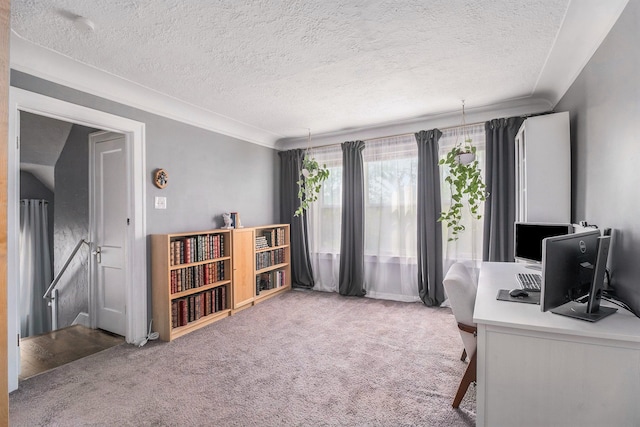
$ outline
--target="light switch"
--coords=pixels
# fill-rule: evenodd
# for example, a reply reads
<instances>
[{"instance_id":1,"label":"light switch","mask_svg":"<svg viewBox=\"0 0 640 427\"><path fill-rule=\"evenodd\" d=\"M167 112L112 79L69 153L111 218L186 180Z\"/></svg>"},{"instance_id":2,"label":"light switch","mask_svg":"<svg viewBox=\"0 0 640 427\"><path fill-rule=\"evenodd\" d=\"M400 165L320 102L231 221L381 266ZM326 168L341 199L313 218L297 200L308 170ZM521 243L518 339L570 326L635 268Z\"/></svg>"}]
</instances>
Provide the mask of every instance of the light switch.
<instances>
[{"instance_id":1,"label":"light switch","mask_svg":"<svg viewBox=\"0 0 640 427\"><path fill-rule=\"evenodd\" d=\"M155 197L155 209L166 209L167 207L167 201L166 197Z\"/></svg>"}]
</instances>

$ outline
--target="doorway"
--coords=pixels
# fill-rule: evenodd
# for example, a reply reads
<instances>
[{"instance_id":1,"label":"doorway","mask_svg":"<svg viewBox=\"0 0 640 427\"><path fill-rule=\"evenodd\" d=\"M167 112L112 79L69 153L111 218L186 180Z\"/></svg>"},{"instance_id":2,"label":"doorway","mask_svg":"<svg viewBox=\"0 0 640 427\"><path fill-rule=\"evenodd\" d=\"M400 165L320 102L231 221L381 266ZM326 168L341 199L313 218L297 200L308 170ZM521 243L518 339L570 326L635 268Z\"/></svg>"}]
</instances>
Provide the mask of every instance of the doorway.
<instances>
[{"instance_id":1,"label":"doorway","mask_svg":"<svg viewBox=\"0 0 640 427\"><path fill-rule=\"evenodd\" d=\"M126 271L126 230L128 195L126 184L126 139L123 134L103 131L26 112L20 112L20 248L20 304L19 309L21 342L30 337L74 325L94 326L105 331L122 336L126 335L126 293L124 275Z\"/></svg>"},{"instance_id":2,"label":"doorway","mask_svg":"<svg viewBox=\"0 0 640 427\"><path fill-rule=\"evenodd\" d=\"M126 267L123 278L126 292L125 298L127 310L126 315L125 338L128 343L142 342L146 334L147 308L146 252L144 209L145 190L144 141L144 124L128 119L12 87L10 91L9 114L9 137L15 144L9 144L8 163L8 279L9 283L17 283L19 275L19 261L17 256L19 223L18 205L20 184L19 173L20 116L21 112L31 113L88 127L106 130L124 135L127 170L125 182L130 199L126 208L128 223L125 234L126 243L130 249L126 254ZM8 375L10 392L18 388L19 356L18 340L9 340L8 356L9 360ZM8 286L8 336L19 336L17 305L18 290L16 286ZM91 323L92 329L97 326Z\"/></svg>"},{"instance_id":3,"label":"doorway","mask_svg":"<svg viewBox=\"0 0 640 427\"><path fill-rule=\"evenodd\" d=\"M89 220L88 137L96 129L22 111L18 114L20 122L19 175L20 221L20 269L19 298L20 336L21 340L74 324L88 324L88 294L90 287L88 272L89 250L85 245L77 246L78 242L88 241Z\"/></svg>"}]
</instances>

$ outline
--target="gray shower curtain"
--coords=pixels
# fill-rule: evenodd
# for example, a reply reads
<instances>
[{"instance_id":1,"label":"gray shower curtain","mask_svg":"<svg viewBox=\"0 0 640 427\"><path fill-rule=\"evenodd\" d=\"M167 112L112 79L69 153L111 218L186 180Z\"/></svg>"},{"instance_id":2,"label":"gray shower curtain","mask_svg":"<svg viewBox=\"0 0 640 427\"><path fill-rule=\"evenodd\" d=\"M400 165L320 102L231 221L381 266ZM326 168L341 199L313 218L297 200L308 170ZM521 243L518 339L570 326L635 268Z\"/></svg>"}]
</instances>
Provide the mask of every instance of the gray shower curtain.
<instances>
[{"instance_id":1,"label":"gray shower curtain","mask_svg":"<svg viewBox=\"0 0 640 427\"><path fill-rule=\"evenodd\" d=\"M47 201L26 199L20 202L20 278L19 291L20 295L19 304L21 338L51 331L51 311L43 297L44 293L52 281L51 254L49 249Z\"/></svg>"}]
</instances>

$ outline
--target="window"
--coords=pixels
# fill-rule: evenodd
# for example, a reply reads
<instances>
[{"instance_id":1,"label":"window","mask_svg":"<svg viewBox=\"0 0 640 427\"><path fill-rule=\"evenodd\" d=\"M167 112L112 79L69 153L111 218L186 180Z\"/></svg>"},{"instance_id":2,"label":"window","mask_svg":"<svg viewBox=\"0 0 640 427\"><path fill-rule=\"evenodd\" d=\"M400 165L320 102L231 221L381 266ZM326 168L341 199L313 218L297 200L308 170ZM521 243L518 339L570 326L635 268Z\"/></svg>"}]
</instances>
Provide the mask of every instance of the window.
<instances>
[{"instance_id":1,"label":"window","mask_svg":"<svg viewBox=\"0 0 640 427\"><path fill-rule=\"evenodd\" d=\"M309 154L315 158L320 165L326 165L329 170L329 177L323 184L317 202L312 204L308 212L310 229L310 244L312 253L338 254L340 250L341 217L342 195L342 153L340 145L329 147L312 149Z\"/></svg>"},{"instance_id":2,"label":"window","mask_svg":"<svg viewBox=\"0 0 640 427\"><path fill-rule=\"evenodd\" d=\"M418 155L417 144L413 135L368 141L363 152L365 192L365 255L392 257L415 257L417 250L417 171Z\"/></svg>"},{"instance_id":3,"label":"window","mask_svg":"<svg viewBox=\"0 0 640 427\"><path fill-rule=\"evenodd\" d=\"M376 298L410 301L418 301L417 270L417 191L418 149L414 134L366 141L363 152L365 193L365 270L367 295ZM330 171L330 176L324 184L318 201L308 210L310 250L317 290L337 291L339 270L342 196L342 151L340 145L312 149L310 153L320 164L326 164ZM483 220L472 220L465 211L463 220L466 230L456 242L448 242L448 229L443 224L443 258L445 271L454 261L462 261L472 267L479 266L482 252ZM480 167L484 167L485 140L484 125L470 125L465 128L463 136L461 127L445 130L439 142L439 154L441 158L458 142L469 136L476 147ZM447 209L450 202L450 190L444 180L446 171L440 167L442 208Z\"/></svg>"}]
</instances>

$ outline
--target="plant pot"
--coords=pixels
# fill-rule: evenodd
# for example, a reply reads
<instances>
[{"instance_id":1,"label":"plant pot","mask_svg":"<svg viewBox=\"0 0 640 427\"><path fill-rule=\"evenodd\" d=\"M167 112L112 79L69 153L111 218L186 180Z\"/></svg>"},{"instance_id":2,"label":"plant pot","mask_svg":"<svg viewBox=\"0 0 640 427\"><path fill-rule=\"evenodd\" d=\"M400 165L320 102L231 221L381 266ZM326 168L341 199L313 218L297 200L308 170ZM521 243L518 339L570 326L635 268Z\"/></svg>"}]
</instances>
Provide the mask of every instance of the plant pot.
<instances>
[{"instance_id":1,"label":"plant pot","mask_svg":"<svg viewBox=\"0 0 640 427\"><path fill-rule=\"evenodd\" d=\"M464 165L469 164L475 160L475 154L470 152L465 152L467 153L462 153L457 155L455 160L459 163Z\"/></svg>"}]
</instances>

